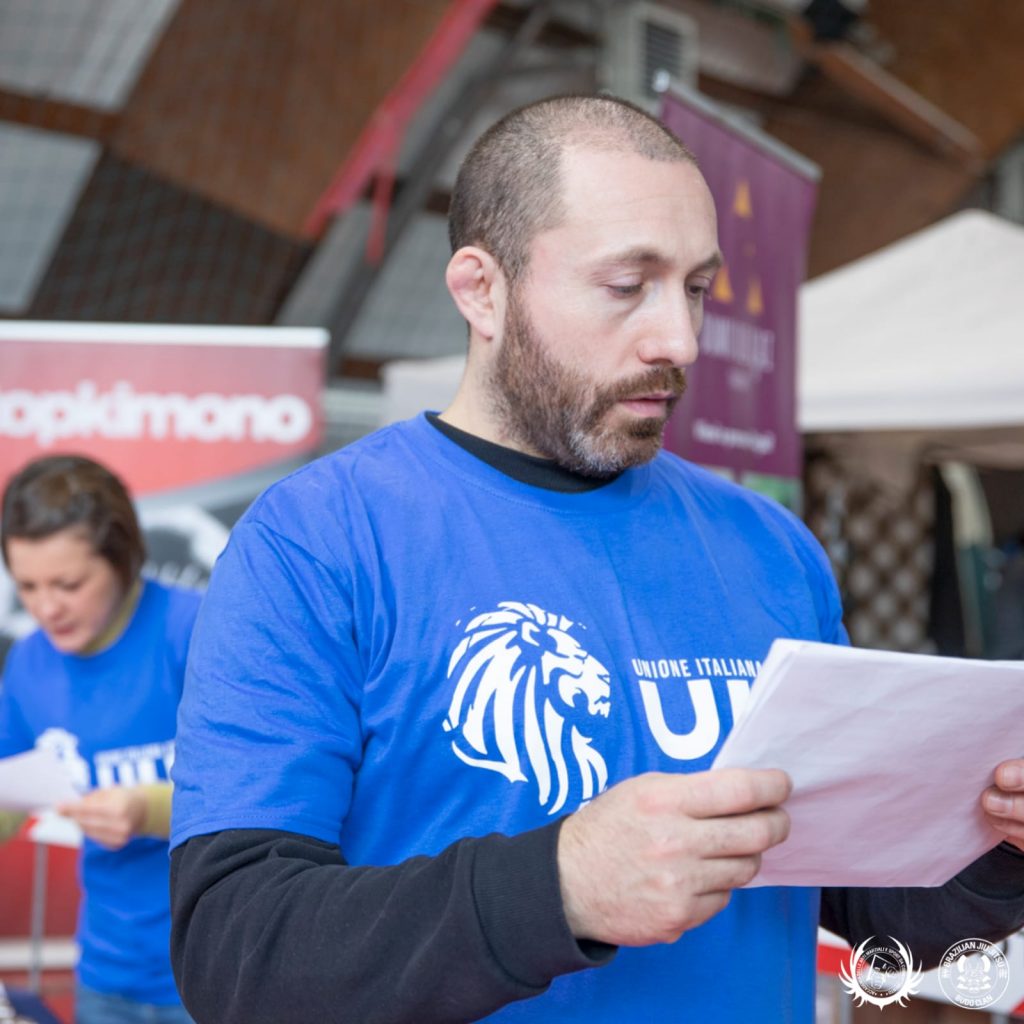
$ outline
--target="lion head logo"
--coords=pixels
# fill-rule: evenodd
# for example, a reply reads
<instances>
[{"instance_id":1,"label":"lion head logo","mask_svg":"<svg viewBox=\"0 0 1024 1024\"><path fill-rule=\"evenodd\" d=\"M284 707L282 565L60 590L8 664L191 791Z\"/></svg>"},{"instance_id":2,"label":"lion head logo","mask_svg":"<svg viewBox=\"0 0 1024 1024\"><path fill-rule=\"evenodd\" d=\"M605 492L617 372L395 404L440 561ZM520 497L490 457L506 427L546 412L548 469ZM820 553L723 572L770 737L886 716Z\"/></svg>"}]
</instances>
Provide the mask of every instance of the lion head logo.
<instances>
[{"instance_id":1,"label":"lion head logo","mask_svg":"<svg viewBox=\"0 0 1024 1024\"><path fill-rule=\"evenodd\" d=\"M52 727L47 729L36 738L35 745L37 749L48 749L53 751L67 773L72 784L79 793L86 793L90 788L90 771L88 763L80 754L78 737L62 728Z\"/></svg>"},{"instance_id":2,"label":"lion head logo","mask_svg":"<svg viewBox=\"0 0 1024 1024\"><path fill-rule=\"evenodd\" d=\"M496 610L473 617L449 662L448 677L456 685L443 729L454 734L452 749L464 763L498 772L511 782L534 781L540 803L550 815L559 812L572 794L583 804L606 788L608 774L604 759L591 745L591 738L582 731L594 717L608 718L610 707L609 673L599 661L587 653L570 633L574 622L526 603L500 602Z\"/></svg>"}]
</instances>

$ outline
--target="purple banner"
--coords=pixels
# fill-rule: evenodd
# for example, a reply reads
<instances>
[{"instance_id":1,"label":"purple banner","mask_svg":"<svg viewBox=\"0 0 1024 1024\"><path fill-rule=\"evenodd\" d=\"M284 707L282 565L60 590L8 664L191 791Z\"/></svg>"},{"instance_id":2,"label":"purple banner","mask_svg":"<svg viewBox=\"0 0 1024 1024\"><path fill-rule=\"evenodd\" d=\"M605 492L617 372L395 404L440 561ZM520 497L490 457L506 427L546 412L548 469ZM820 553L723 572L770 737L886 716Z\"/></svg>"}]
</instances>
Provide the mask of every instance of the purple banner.
<instances>
[{"instance_id":1,"label":"purple banner","mask_svg":"<svg viewBox=\"0 0 1024 1024\"><path fill-rule=\"evenodd\" d=\"M705 99L672 91L664 95L660 119L693 151L715 200L718 214L719 243L725 260L706 305L698 363L688 371L688 390L668 425L665 447L694 462L737 472L799 478L802 454L795 416L797 290L805 275L806 248L817 195L816 167L755 130L730 126Z\"/></svg>"}]
</instances>

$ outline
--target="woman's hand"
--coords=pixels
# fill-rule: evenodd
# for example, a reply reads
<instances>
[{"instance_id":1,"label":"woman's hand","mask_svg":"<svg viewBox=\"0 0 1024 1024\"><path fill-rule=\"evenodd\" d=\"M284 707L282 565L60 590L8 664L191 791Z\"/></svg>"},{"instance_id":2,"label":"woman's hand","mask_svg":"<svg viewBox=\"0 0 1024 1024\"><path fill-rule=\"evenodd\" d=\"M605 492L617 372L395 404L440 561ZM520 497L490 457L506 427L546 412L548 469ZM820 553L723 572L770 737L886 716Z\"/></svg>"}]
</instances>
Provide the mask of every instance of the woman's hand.
<instances>
[{"instance_id":1,"label":"woman's hand","mask_svg":"<svg viewBox=\"0 0 1024 1024\"><path fill-rule=\"evenodd\" d=\"M146 816L147 805L145 795L135 787L110 787L91 791L79 800L59 805L57 811L75 821L86 835L101 845L112 850L119 850L140 831Z\"/></svg>"},{"instance_id":2,"label":"woman's hand","mask_svg":"<svg viewBox=\"0 0 1024 1024\"><path fill-rule=\"evenodd\" d=\"M24 812L14 811L0 810L0 843L4 842L16 835L27 816Z\"/></svg>"}]
</instances>

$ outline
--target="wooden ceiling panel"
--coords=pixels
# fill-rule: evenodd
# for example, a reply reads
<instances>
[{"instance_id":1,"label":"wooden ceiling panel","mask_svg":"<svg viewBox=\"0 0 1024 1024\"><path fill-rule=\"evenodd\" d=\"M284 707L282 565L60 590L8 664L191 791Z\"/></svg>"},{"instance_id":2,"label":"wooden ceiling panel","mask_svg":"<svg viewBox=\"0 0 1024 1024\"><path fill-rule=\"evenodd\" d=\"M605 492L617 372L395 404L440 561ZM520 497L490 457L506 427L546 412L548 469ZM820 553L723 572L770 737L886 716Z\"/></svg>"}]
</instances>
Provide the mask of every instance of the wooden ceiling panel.
<instances>
[{"instance_id":1,"label":"wooden ceiling panel","mask_svg":"<svg viewBox=\"0 0 1024 1024\"><path fill-rule=\"evenodd\" d=\"M359 0L255 0L183 0L125 108L111 145L119 156L282 233L300 238L302 223L377 106L408 67L440 21L449 0L393 0L375 5Z\"/></svg>"},{"instance_id":2,"label":"wooden ceiling panel","mask_svg":"<svg viewBox=\"0 0 1024 1024\"><path fill-rule=\"evenodd\" d=\"M939 157L895 131L885 128L872 128L856 123L830 122L817 115L786 112L772 118L765 126L771 135L817 162L823 172L808 258L808 277L813 277L880 248L929 225L953 210L974 181L974 177L959 165Z\"/></svg>"},{"instance_id":3,"label":"wooden ceiling panel","mask_svg":"<svg viewBox=\"0 0 1024 1024\"><path fill-rule=\"evenodd\" d=\"M761 129L820 166L822 174L808 257L808 277L814 277L876 250L951 213L977 180L965 166L938 154L894 128L885 119L818 73L809 71L789 102L775 100L702 78L701 89L718 100L750 109L759 114Z\"/></svg>"},{"instance_id":4,"label":"wooden ceiling panel","mask_svg":"<svg viewBox=\"0 0 1024 1024\"><path fill-rule=\"evenodd\" d=\"M925 3L902 0L871 0L868 10L869 18L881 37L894 47L894 56L886 69L969 129L980 139L985 156L994 157L1024 133L1024 4L1016 0L929 0Z\"/></svg>"}]
</instances>

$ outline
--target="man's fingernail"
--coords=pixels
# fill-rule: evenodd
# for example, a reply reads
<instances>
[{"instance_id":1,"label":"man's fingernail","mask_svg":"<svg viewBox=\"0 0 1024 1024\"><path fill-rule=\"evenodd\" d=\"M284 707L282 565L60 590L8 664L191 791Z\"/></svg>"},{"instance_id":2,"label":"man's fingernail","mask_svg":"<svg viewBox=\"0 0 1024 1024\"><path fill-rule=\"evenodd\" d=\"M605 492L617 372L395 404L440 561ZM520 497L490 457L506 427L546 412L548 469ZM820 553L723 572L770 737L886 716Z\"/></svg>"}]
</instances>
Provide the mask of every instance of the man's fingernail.
<instances>
[{"instance_id":1,"label":"man's fingernail","mask_svg":"<svg viewBox=\"0 0 1024 1024\"><path fill-rule=\"evenodd\" d=\"M991 794L986 794L985 803L986 809L995 814L1000 815L1007 815L1012 811L1013 802L1011 798L1002 795L989 793Z\"/></svg>"},{"instance_id":2,"label":"man's fingernail","mask_svg":"<svg viewBox=\"0 0 1024 1024\"><path fill-rule=\"evenodd\" d=\"M1019 766L1015 765L1008 765L1003 767L999 774L1000 782L1004 787L1013 788L1020 788L1024 782L1024 774Z\"/></svg>"}]
</instances>

